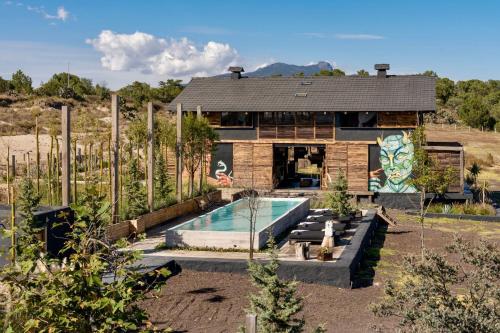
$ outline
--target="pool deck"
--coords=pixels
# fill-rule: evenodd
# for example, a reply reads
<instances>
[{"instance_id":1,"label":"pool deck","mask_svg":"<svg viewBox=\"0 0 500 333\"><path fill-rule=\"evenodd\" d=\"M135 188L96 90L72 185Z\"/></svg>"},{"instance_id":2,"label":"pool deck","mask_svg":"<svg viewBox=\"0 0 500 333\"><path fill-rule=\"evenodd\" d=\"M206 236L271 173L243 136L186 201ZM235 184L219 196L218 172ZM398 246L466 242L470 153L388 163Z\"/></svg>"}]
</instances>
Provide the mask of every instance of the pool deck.
<instances>
[{"instance_id":1,"label":"pool deck","mask_svg":"<svg viewBox=\"0 0 500 333\"><path fill-rule=\"evenodd\" d=\"M279 257L281 265L279 273L282 278L293 279L306 282L332 285L343 288L351 288L354 279L354 275L361 261L364 250L370 243L378 223L375 210L369 210L366 216L360 221L352 223L353 227L341 241L341 245L334 248L334 261L322 262L315 259L304 261L296 259L293 246L288 245L286 238L279 245ZM187 250L158 249L165 241L166 230L192 218L192 215L173 221L148 231L148 237L144 240L134 244L129 248L144 251L144 263L155 262L174 263L181 268L202 271L214 271L247 274L248 252L195 251ZM266 261L268 255L264 252L258 252L254 255L257 260ZM312 246L312 256L320 246Z\"/></svg>"}]
</instances>

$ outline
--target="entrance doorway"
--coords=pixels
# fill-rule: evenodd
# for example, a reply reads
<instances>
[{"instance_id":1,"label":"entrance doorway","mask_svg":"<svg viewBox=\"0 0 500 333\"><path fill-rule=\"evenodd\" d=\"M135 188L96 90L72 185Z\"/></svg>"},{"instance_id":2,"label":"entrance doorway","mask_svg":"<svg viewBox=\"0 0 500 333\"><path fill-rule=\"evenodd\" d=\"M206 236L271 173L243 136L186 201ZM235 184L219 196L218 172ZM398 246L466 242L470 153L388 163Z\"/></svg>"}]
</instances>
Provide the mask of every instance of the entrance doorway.
<instances>
[{"instance_id":1,"label":"entrance doorway","mask_svg":"<svg viewBox=\"0 0 500 333\"><path fill-rule=\"evenodd\" d=\"M273 148L273 171L275 188L282 189L302 189L307 190L320 189L321 187L325 154L325 145L281 144L275 144Z\"/></svg>"}]
</instances>

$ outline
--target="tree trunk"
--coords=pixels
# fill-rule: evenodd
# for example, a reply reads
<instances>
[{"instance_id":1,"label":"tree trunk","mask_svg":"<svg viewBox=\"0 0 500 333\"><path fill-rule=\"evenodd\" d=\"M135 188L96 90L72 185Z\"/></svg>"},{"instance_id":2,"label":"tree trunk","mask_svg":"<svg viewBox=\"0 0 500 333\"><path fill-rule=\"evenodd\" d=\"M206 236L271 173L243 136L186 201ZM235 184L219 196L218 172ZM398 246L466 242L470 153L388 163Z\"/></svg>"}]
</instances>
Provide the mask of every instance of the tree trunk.
<instances>
[{"instance_id":1,"label":"tree trunk","mask_svg":"<svg viewBox=\"0 0 500 333\"><path fill-rule=\"evenodd\" d=\"M36 145L36 173L37 181L36 179L37 189L37 194L41 193L40 192L40 160L39 141L39 133L38 120L38 116L36 116L35 121L35 125Z\"/></svg>"},{"instance_id":2,"label":"tree trunk","mask_svg":"<svg viewBox=\"0 0 500 333\"><path fill-rule=\"evenodd\" d=\"M421 190L420 199L420 215L421 235L421 252L422 260L424 260L425 249L424 236L424 228L425 212L424 208L425 204L425 190Z\"/></svg>"},{"instance_id":3,"label":"tree trunk","mask_svg":"<svg viewBox=\"0 0 500 333\"><path fill-rule=\"evenodd\" d=\"M77 193L77 177L78 169L77 150L77 141L75 138L74 142L73 153L73 166L74 182L74 186L73 202L76 203L77 203L78 196Z\"/></svg>"}]
</instances>

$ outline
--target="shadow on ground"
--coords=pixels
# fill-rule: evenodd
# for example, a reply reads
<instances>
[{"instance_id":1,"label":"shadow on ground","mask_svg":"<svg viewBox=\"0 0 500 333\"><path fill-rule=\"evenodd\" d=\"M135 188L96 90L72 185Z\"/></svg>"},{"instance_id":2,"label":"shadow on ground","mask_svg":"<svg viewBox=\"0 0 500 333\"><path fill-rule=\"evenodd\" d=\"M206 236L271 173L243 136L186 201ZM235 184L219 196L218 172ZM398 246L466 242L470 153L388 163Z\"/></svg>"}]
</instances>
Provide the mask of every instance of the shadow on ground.
<instances>
[{"instance_id":1,"label":"shadow on ground","mask_svg":"<svg viewBox=\"0 0 500 333\"><path fill-rule=\"evenodd\" d=\"M379 263L381 258L381 252L384 246L386 235L389 233L397 234L402 233L407 233L404 231L388 231L388 224L381 223L376 230L369 246L365 249L360 266L354 277L353 288L362 288L372 286L375 275L375 270Z\"/></svg>"}]
</instances>

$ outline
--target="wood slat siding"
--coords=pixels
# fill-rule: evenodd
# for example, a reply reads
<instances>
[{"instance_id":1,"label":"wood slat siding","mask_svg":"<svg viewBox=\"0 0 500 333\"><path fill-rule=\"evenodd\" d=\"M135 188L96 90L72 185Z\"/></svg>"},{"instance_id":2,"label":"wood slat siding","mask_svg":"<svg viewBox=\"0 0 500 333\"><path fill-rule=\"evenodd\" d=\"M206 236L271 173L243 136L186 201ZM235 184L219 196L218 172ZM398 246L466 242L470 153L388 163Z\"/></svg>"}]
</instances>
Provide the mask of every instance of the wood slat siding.
<instances>
[{"instance_id":1,"label":"wood slat siding","mask_svg":"<svg viewBox=\"0 0 500 333\"><path fill-rule=\"evenodd\" d=\"M166 165L167 169L167 173L170 178L170 179L175 180L176 178L176 155L174 150L169 148L168 150L167 148L167 155L166 153L167 158Z\"/></svg>"},{"instance_id":2,"label":"wood slat siding","mask_svg":"<svg viewBox=\"0 0 500 333\"><path fill-rule=\"evenodd\" d=\"M310 139L314 137L314 127L312 126L297 126L296 129L296 138L299 139Z\"/></svg>"},{"instance_id":3,"label":"wood slat siding","mask_svg":"<svg viewBox=\"0 0 500 333\"><path fill-rule=\"evenodd\" d=\"M273 144L254 144L253 149L253 169L254 187L257 189L273 189Z\"/></svg>"},{"instance_id":4,"label":"wood slat siding","mask_svg":"<svg viewBox=\"0 0 500 333\"><path fill-rule=\"evenodd\" d=\"M280 139L294 139L295 137L295 127L293 126L278 126L277 129L277 138Z\"/></svg>"},{"instance_id":5,"label":"wood slat siding","mask_svg":"<svg viewBox=\"0 0 500 333\"><path fill-rule=\"evenodd\" d=\"M362 145L354 144L348 146L348 169L347 173L348 187L350 191L367 191L368 187L368 145Z\"/></svg>"},{"instance_id":6,"label":"wood slat siding","mask_svg":"<svg viewBox=\"0 0 500 333\"><path fill-rule=\"evenodd\" d=\"M329 140L333 140L333 126L317 126L315 129L315 137L316 139Z\"/></svg>"},{"instance_id":7,"label":"wood slat siding","mask_svg":"<svg viewBox=\"0 0 500 333\"><path fill-rule=\"evenodd\" d=\"M417 113L413 112L380 112L377 114L378 118L378 127L385 128L411 128L417 126Z\"/></svg>"},{"instance_id":8,"label":"wood slat siding","mask_svg":"<svg viewBox=\"0 0 500 333\"><path fill-rule=\"evenodd\" d=\"M429 150L428 153L431 158L435 159L438 166L444 169L450 166L456 171L452 184L449 186L448 191L451 192L462 192L462 181L460 176L461 174L461 156L462 156L460 151L453 151Z\"/></svg>"},{"instance_id":9,"label":"wood slat siding","mask_svg":"<svg viewBox=\"0 0 500 333\"><path fill-rule=\"evenodd\" d=\"M252 187L252 180L253 158L253 143L233 143L233 186L236 187Z\"/></svg>"},{"instance_id":10,"label":"wood slat siding","mask_svg":"<svg viewBox=\"0 0 500 333\"><path fill-rule=\"evenodd\" d=\"M274 126L260 126L259 131L259 138L262 139L276 139L276 127Z\"/></svg>"},{"instance_id":11,"label":"wood slat siding","mask_svg":"<svg viewBox=\"0 0 500 333\"><path fill-rule=\"evenodd\" d=\"M327 183L334 182L338 175L338 172L341 168L347 174L347 144L339 143L334 144L330 144L326 145L325 158L326 170L328 174L327 179Z\"/></svg>"},{"instance_id":12,"label":"wood slat siding","mask_svg":"<svg viewBox=\"0 0 500 333\"><path fill-rule=\"evenodd\" d=\"M366 191L368 187L368 145L338 143L326 145L326 152L325 159L327 172L332 182L336 180L339 170L342 169L347 178L350 191ZM327 187L327 182L325 182L324 187Z\"/></svg>"}]
</instances>

